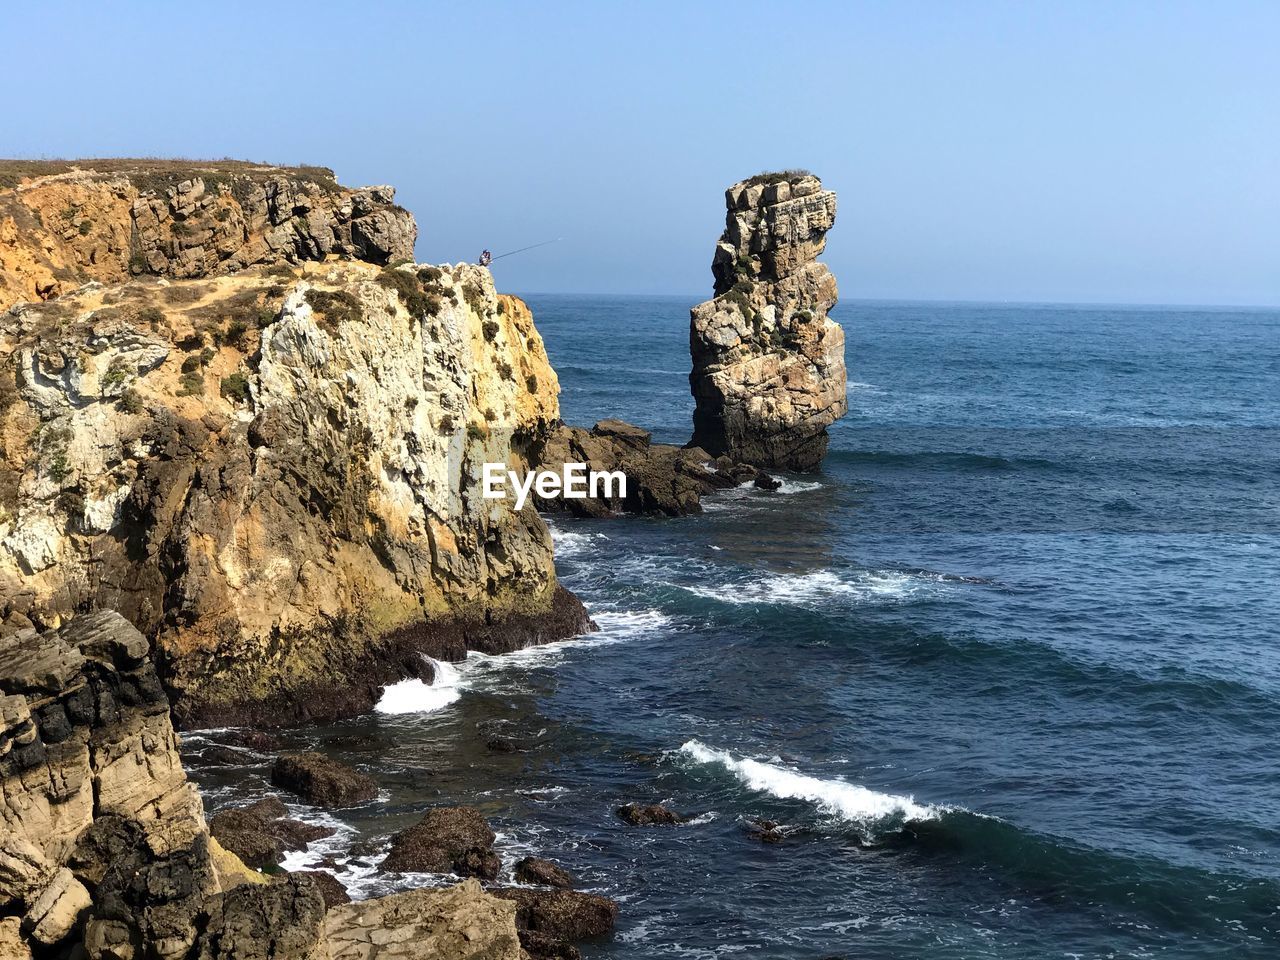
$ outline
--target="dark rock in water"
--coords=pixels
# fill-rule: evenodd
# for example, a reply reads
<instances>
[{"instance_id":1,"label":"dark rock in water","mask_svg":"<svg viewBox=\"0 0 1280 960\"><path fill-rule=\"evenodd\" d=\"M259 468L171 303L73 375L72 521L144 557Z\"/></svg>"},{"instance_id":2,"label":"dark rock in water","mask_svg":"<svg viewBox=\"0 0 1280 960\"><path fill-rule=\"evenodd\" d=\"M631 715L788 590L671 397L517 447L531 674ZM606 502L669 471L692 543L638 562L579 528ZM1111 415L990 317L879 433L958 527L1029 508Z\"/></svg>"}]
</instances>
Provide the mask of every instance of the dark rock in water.
<instances>
[{"instance_id":1,"label":"dark rock in water","mask_svg":"<svg viewBox=\"0 0 1280 960\"><path fill-rule=\"evenodd\" d=\"M519 940L523 953L533 960L581 960L582 953L570 943L532 930L519 930Z\"/></svg>"},{"instance_id":2,"label":"dark rock in water","mask_svg":"<svg viewBox=\"0 0 1280 960\"><path fill-rule=\"evenodd\" d=\"M310 878L314 882L322 897L326 909L337 905L351 902L351 898L345 887L337 879L332 873L324 870L308 870L304 871L295 871L292 875Z\"/></svg>"},{"instance_id":3,"label":"dark rock in water","mask_svg":"<svg viewBox=\"0 0 1280 960\"><path fill-rule=\"evenodd\" d=\"M278 882L264 885L248 884L237 887L212 901L205 927L196 947L192 960L306 960L323 952L325 904L321 891L312 878L295 874Z\"/></svg>"},{"instance_id":4,"label":"dark rock in water","mask_svg":"<svg viewBox=\"0 0 1280 960\"><path fill-rule=\"evenodd\" d=\"M615 811L616 815L625 822L633 826L670 825L687 822L689 818L672 810L661 804L652 804L646 805L633 802L619 807Z\"/></svg>"},{"instance_id":5,"label":"dark rock in water","mask_svg":"<svg viewBox=\"0 0 1280 960\"><path fill-rule=\"evenodd\" d=\"M351 806L374 799L377 794L377 784L372 778L320 753L302 753L282 756L276 760L271 772L271 781L274 785L295 793L312 803L328 807Z\"/></svg>"},{"instance_id":6,"label":"dark rock in water","mask_svg":"<svg viewBox=\"0 0 1280 960\"><path fill-rule=\"evenodd\" d=\"M260 870L277 865L284 859L284 849L281 841L267 830L265 820L242 815L240 811L226 811L214 815L209 822L210 832L224 848L237 855L246 865Z\"/></svg>"},{"instance_id":7,"label":"dark rock in water","mask_svg":"<svg viewBox=\"0 0 1280 960\"><path fill-rule=\"evenodd\" d=\"M782 485L781 481L763 472L759 472L753 481L753 485L758 489L771 490L779 489Z\"/></svg>"},{"instance_id":8,"label":"dark rock in water","mask_svg":"<svg viewBox=\"0 0 1280 960\"><path fill-rule=\"evenodd\" d=\"M573 878L567 871L552 861L534 857L525 857L514 866L514 878L522 883L549 886L567 889L573 887Z\"/></svg>"},{"instance_id":9,"label":"dark rock in water","mask_svg":"<svg viewBox=\"0 0 1280 960\"><path fill-rule=\"evenodd\" d=\"M766 843L780 843L785 837L778 822L766 819L756 819L748 822L748 831L754 838Z\"/></svg>"},{"instance_id":10,"label":"dark rock in water","mask_svg":"<svg viewBox=\"0 0 1280 960\"><path fill-rule=\"evenodd\" d=\"M519 752L520 749L516 743L508 738L500 736L492 736L486 742L486 747L490 752L507 754Z\"/></svg>"},{"instance_id":11,"label":"dark rock in water","mask_svg":"<svg viewBox=\"0 0 1280 960\"><path fill-rule=\"evenodd\" d=\"M247 730L238 732L229 738L236 744L258 752L266 753L278 751L280 747L279 737L260 731Z\"/></svg>"},{"instance_id":12,"label":"dark rock in water","mask_svg":"<svg viewBox=\"0 0 1280 960\"><path fill-rule=\"evenodd\" d=\"M618 904L606 897L563 889L541 890L522 888L494 888L489 891L495 896L515 902L517 906L516 922L523 944L533 957L558 957L566 954L552 952L556 947L554 941L571 942L606 934L613 929L618 913Z\"/></svg>"},{"instance_id":13,"label":"dark rock in water","mask_svg":"<svg viewBox=\"0 0 1280 960\"><path fill-rule=\"evenodd\" d=\"M501 867L501 861L492 850L496 835L478 811L470 807L440 807L429 810L420 822L393 837L390 851L380 866L384 871L407 872L457 873L462 876L475 876L485 879L495 879Z\"/></svg>"},{"instance_id":14,"label":"dark rock in water","mask_svg":"<svg viewBox=\"0 0 1280 960\"><path fill-rule=\"evenodd\" d=\"M581 498L535 498L538 509L596 517L620 513L668 515L673 516L700 513L702 497L719 490L731 488L757 479L757 468L723 457L715 463L704 449L651 443L649 431L618 420L603 420L589 430L563 424L551 432L534 458L539 468L557 470L567 463L584 463L594 472L623 472L626 476L626 497L615 487L611 495Z\"/></svg>"},{"instance_id":15,"label":"dark rock in water","mask_svg":"<svg viewBox=\"0 0 1280 960\"><path fill-rule=\"evenodd\" d=\"M223 847L240 857L249 866L261 869L279 864L283 859L284 851L305 849L309 843L332 835L335 830L287 818L287 807L276 798L266 798L244 808L220 811L209 820L210 831Z\"/></svg>"},{"instance_id":16,"label":"dark rock in water","mask_svg":"<svg viewBox=\"0 0 1280 960\"><path fill-rule=\"evenodd\" d=\"M220 766L237 766L260 762L259 758L243 750L228 746L216 744L208 747L201 751L200 760L206 764Z\"/></svg>"}]
</instances>

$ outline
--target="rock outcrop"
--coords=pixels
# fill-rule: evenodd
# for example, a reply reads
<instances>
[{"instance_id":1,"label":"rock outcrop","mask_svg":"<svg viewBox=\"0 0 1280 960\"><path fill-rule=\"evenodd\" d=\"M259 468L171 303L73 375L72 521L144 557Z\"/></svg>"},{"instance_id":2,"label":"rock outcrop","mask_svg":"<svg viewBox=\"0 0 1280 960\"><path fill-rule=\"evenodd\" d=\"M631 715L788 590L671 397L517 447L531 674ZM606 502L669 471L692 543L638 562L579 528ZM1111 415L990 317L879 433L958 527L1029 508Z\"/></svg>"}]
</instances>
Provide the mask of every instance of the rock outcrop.
<instances>
[{"instance_id":1,"label":"rock outcrop","mask_svg":"<svg viewBox=\"0 0 1280 960\"><path fill-rule=\"evenodd\" d=\"M825 456L828 426L847 412L843 330L826 315L837 301L836 281L826 266L817 261L835 217L836 199L812 174L790 173L763 175L736 183L726 191L727 225L717 245L712 267L715 280L715 298L692 308L690 338L693 367L689 380L695 401L693 446L762 467L801 471L814 469Z\"/></svg>"},{"instance_id":2,"label":"rock outcrop","mask_svg":"<svg viewBox=\"0 0 1280 960\"><path fill-rule=\"evenodd\" d=\"M189 903L262 879L210 841L199 796L182 769L167 702L151 662L146 640L116 613L101 613L78 618L61 631L40 634L30 628L0 640L0 913L20 916L24 939L45 949L63 945L100 920L106 890L132 888L144 867L169 876ZM195 944L182 922L165 932L165 938ZM111 955L90 950L92 957Z\"/></svg>"},{"instance_id":3,"label":"rock outcrop","mask_svg":"<svg viewBox=\"0 0 1280 960\"><path fill-rule=\"evenodd\" d=\"M626 496L616 486L612 495L605 495L602 486L599 496L578 499L536 497L538 509L545 512L566 512L579 516L602 517L621 513L676 516L700 513L702 497L749 482L770 490L778 484L755 467L723 457L715 458L701 448L652 443L650 431L616 419L598 422L590 429L563 424L552 430L537 452L539 468L559 471L565 463L585 463L591 472L622 472L626 478Z\"/></svg>"},{"instance_id":4,"label":"rock outcrop","mask_svg":"<svg viewBox=\"0 0 1280 960\"><path fill-rule=\"evenodd\" d=\"M522 953L515 925L516 905L484 892L473 878L447 890L414 890L332 908L326 919L326 936L330 960L419 960L425 958L444 960L520 960Z\"/></svg>"},{"instance_id":5,"label":"rock outcrop","mask_svg":"<svg viewBox=\"0 0 1280 960\"><path fill-rule=\"evenodd\" d=\"M330 170L317 167L282 167L226 161L208 163L136 160L0 162L0 219L0 311L20 301L46 300L75 289L90 280L115 284L140 276L194 278L234 272L251 265L345 257L381 264L412 258L417 229L412 215L394 204L394 189L385 185L355 189L339 186Z\"/></svg>"},{"instance_id":6,"label":"rock outcrop","mask_svg":"<svg viewBox=\"0 0 1280 960\"><path fill-rule=\"evenodd\" d=\"M379 268L359 261L257 269L211 280L139 281L108 289L93 284L46 304L22 304L0 317L0 632L56 626L78 609L115 608L156 642L161 675L182 725L277 724L348 715L370 708L387 682L432 674L421 654L458 660L469 646L492 653L573 635L591 626L579 602L555 583L550 536L533 506L481 498L484 461L523 462L527 449L558 420L558 382L524 302L495 293L489 272L476 266Z\"/></svg>"},{"instance_id":7,"label":"rock outcrop","mask_svg":"<svg viewBox=\"0 0 1280 960\"><path fill-rule=\"evenodd\" d=\"M390 851L380 866L383 871L408 872L455 873L461 876L473 876L489 880L495 879L501 868L501 861L493 849L496 836L479 811L471 807L438 807L427 812L420 822L396 835L392 840Z\"/></svg>"},{"instance_id":8,"label":"rock outcrop","mask_svg":"<svg viewBox=\"0 0 1280 960\"><path fill-rule=\"evenodd\" d=\"M63 628L41 634L29 629L0 639L0 957L82 956L92 960L328 960L431 956L493 960L519 957L517 906L482 891L474 881L446 890L422 890L356 904L340 904L346 893L305 874L288 874L273 881L249 869L210 837L198 794L183 772L165 697L142 635L118 614L105 612L78 617ZM266 800L243 813L280 825L281 804Z\"/></svg>"}]
</instances>

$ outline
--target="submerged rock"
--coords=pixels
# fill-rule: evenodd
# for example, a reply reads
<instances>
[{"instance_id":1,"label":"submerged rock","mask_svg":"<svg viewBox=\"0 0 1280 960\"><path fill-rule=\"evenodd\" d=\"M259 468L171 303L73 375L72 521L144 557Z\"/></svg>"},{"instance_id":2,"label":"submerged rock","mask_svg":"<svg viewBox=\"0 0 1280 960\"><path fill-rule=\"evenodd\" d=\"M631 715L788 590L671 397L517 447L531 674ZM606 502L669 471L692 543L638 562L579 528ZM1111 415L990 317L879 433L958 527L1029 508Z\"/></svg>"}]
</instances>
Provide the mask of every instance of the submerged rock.
<instances>
[{"instance_id":1,"label":"submerged rock","mask_svg":"<svg viewBox=\"0 0 1280 960\"><path fill-rule=\"evenodd\" d=\"M836 199L812 174L790 173L758 176L735 184L726 191L727 221L714 255L715 298L692 308L690 336L693 369L689 379L695 402L693 445L765 468L803 471L815 469L826 454L828 426L847 412L843 330L827 316L837 299L836 281L826 266L815 261L825 247L825 235L835 221Z\"/></svg>"},{"instance_id":2,"label":"submerged rock","mask_svg":"<svg viewBox=\"0 0 1280 960\"><path fill-rule=\"evenodd\" d=\"M471 807L439 807L429 810L419 823L397 834L392 840L390 851L380 866L383 870L397 872L455 873L461 876L472 876L490 880L495 879L501 870L501 860L492 850L496 836L479 811Z\"/></svg>"},{"instance_id":3,"label":"submerged rock","mask_svg":"<svg viewBox=\"0 0 1280 960\"><path fill-rule=\"evenodd\" d=\"M271 780L273 785L297 794L309 802L326 807L347 807L375 799L377 795L377 783L373 778L320 753L303 753L282 756L272 765Z\"/></svg>"},{"instance_id":4,"label":"submerged rock","mask_svg":"<svg viewBox=\"0 0 1280 960\"><path fill-rule=\"evenodd\" d=\"M618 817L628 824L635 826L666 825L673 825L687 822L689 818L661 804L641 804L633 802L616 808L615 812Z\"/></svg>"}]
</instances>

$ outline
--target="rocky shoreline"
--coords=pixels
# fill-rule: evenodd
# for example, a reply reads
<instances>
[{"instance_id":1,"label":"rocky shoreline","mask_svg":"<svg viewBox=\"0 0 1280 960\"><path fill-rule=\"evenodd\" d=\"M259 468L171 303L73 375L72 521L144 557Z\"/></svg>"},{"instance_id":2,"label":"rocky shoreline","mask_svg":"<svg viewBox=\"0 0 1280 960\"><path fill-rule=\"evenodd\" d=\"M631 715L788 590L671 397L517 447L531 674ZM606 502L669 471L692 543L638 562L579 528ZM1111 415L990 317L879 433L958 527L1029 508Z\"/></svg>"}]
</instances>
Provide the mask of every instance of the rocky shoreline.
<instances>
[{"instance_id":1,"label":"rocky shoreline","mask_svg":"<svg viewBox=\"0 0 1280 960\"><path fill-rule=\"evenodd\" d=\"M835 300L834 279L815 260L834 215L834 197L809 175L734 185L715 267L717 298L693 309L695 432L686 447L655 443L646 429L612 419L582 429L560 421L557 380L526 304L496 291L489 271L469 264L430 266L411 262L416 225L387 186L349 190L319 170L118 160L103 168L36 164L16 188L0 194L0 427L0 960L76 956L100 960L227 958L578 957L572 942L608 934L619 911L610 899L578 890L564 866L535 856L504 865L482 813L467 806L434 806L394 836L379 871L467 878L452 889L413 889L356 903L325 869L280 873L286 855L330 836L331 828L292 815L277 796L218 812L209 821L179 758L177 730L235 726L255 749L277 753L269 729L325 723L369 712L394 682L436 679L433 664L558 641L596 629L581 601L557 582L549 532L538 510L594 517L697 514L703 497L744 484L777 488L767 469L813 469L826 449L826 426L843 413L843 336L825 314ZM483 462L528 469L578 462L628 475L627 496L529 502L523 509L478 495ZM377 803L377 780L316 753L276 755L269 781L318 809ZM630 827L673 825L687 818L662 806L631 803L615 812ZM520 887L497 883L509 866Z\"/></svg>"}]
</instances>

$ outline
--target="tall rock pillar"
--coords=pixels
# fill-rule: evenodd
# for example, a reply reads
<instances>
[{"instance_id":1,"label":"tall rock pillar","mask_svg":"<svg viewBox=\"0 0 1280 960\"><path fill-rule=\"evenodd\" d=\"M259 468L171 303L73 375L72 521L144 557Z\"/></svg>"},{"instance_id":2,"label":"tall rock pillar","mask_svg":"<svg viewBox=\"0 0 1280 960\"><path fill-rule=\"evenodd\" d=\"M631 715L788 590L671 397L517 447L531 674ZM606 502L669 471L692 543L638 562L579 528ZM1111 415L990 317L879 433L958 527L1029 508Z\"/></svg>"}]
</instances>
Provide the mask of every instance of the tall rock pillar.
<instances>
[{"instance_id":1,"label":"tall rock pillar","mask_svg":"<svg viewBox=\"0 0 1280 960\"><path fill-rule=\"evenodd\" d=\"M814 470L824 457L828 441L827 427L847 412L843 329L827 316L838 296L835 278L818 260L835 217L837 197L810 174L764 174L735 184L726 191L727 221L713 258L715 297L691 309L690 341L693 366L689 381L695 401L693 445L761 467L799 471Z\"/></svg>"}]
</instances>

